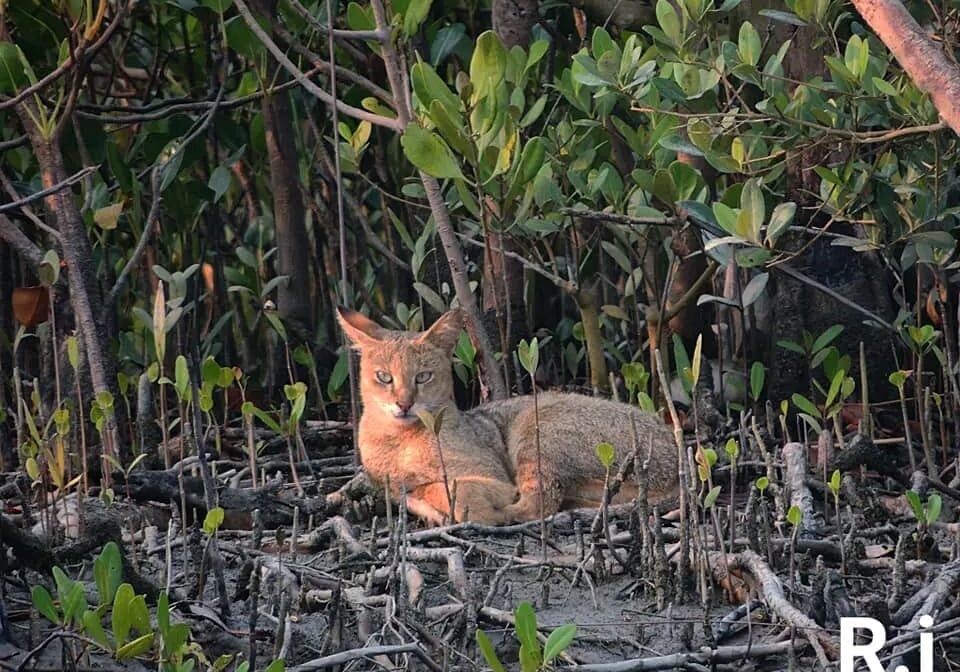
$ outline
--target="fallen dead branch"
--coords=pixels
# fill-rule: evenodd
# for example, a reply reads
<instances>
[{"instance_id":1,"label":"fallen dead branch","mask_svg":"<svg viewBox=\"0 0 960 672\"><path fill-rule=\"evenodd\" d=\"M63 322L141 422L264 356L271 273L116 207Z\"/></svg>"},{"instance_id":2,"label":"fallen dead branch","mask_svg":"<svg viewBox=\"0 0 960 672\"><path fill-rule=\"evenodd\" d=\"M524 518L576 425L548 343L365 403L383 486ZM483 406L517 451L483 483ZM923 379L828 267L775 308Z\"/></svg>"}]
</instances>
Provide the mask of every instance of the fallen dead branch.
<instances>
[{"instance_id":1,"label":"fallen dead branch","mask_svg":"<svg viewBox=\"0 0 960 672\"><path fill-rule=\"evenodd\" d=\"M798 631L810 644L824 669L829 667L831 659L836 659L838 655L837 647L828 632L796 607L786 598L781 581L763 558L751 550L745 550L738 553L726 555L726 566L731 574L753 588L768 606L785 624ZM730 578L726 574L720 554L712 552L710 559L712 572L716 580L722 584L729 582Z\"/></svg>"},{"instance_id":2,"label":"fallen dead branch","mask_svg":"<svg viewBox=\"0 0 960 672\"><path fill-rule=\"evenodd\" d=\"M804 444L793 442L785 445L782 451L785 470L785 478L790 500L790 505L798 508L801 513L801 521L798 533L798 537L805 537L816 536L818 526L814 510L814 498L806 484L807 473L806 448Z\"/></svg>"},{"instance_id":3,"label":"fallen dead branch","mask_svg":"<svg viewBox=\"0 0 960 672\"><path fill-rule=\"evenodd\" d=\"M87 504L84 533L78 540L53 548L32 533L17 526L6 515L0 514L0 547L9 547L22 566L49 576L56 566L62 567L85 561L110 541L115 542L121 550L123 561L123 578L140 594L147 595L150 600L155 600L161 588L137 571L124 550L126 547L118 518L119 514L111 515L111 511L94 501Z\"/></svg>"},{"instance_id":4,"label":"fallen dead branch","mask_svg":"<svg viewBox=\"0 0 960 672\"><path fill-rule=\"evenodd\" d=\"M427 667L435 672L442 672L443 668L432 660L417 643L406 643L395 645L373 646L353 649L330 655L307 662L292 668L292 672L309 672L335 666L343 665L357 659L368 659L379 656L413 654Z\"/></svg>"},{"instance_id":5,"label":"fallen dead branch","mask_svg":"<svg viewBox=\"0 0 960 672\"><path fill-rule=\"evenodd\" d=\"M684 652L667 655L633 659L610 663L585 664L577 666L578 672L643 672L702 666L705 670L714 665L736 662L746 659L757 659L772 656L782 656L791 650L804 646L787 641L773 643L738 646L726 646L713 648L705 647L698 651Z\"/></svg>"}]
</instances>

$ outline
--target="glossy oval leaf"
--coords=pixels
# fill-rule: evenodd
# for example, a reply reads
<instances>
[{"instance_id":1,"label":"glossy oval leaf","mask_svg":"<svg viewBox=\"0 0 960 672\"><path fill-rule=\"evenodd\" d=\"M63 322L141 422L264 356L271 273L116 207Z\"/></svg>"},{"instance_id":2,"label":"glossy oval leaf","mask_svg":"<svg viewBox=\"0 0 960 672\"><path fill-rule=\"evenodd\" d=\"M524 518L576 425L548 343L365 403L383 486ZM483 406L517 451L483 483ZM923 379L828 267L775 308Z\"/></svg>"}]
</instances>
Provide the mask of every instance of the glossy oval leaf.
<instances>
[{"instance_id":1,"label":"glossy oval leaf","mask_svg":"<svg viewBox=\"0 0 960 672\"><path fill-rule=\"evenodd\" d=\"M459 99L439 76L431 65L420 61L411 68L411 76L412 84L418 100L425 109L429 109L432 101L438 100L451 112L458 110L460 105Z\"/></svg>"},{"instance_id":2,"label":"glossy oval leaf","mask_svg":"<svg viewBox=\"0 0 960 672\"><path fill-rule=\"evenodd\" d=\"M764 272L754 276L743 290L742 299L743 308L745 308L753 304L762 294L767 284L769 277L769 273Z\"/></svg>"},{"instance_id":3,"label":"glossy oval leaf","mask_svg":"<svg viewBox=\"0 0 960 672\"><path fill-rule=\"evenodd\" d=\"M613 445L607 442L603 442L598 444L595 450L598 458L602 465L608 470L612 465L615 457L615 450Z\"/></svg>"},{"instance_id":4,"label":"glossy oval leaf","mask_svg":"<svg viewBox=\"0 0 960 672\"><path fill-rule=\"evenodd\" d=\"M532 606L529 602L524 601L519 604L515 611L515 627L518 640L530 651L539 651L539 645L537 637L537 625L536 616Z\"/></svg>"},{"instance_id":5,"label":"glossy oval leaf","mask_svg":"<svg viewBox=\"0 0 960 672\"><path fill-rule=\"evenodd\" d=\"M543 663L548 664L568 648L574 639L576 632L576 625L573 623L568 623L553 630L548 637L544 646Z\"/></svg>"},{"instance_id":6,"label":"glossy oval leaf","mask_svg":"<svg viewBox=\"0 0 960 672\"><path fill-rule=\"evenodd\" d=\"M820 412L812 402L804 396L794 392L791 397L792 403L800 410L814 417L820 417Z\"/></svg>"},{"instance_id":7,"label":"glossy oval leaf","mask_svg":"<svg viewBox=\"0 0 960 672\"><path fill-rule=\"evenodd\" d=\"M464 178L460 168L449 147L438 135L423 128L414 122L407 126L400 141L405 155L414 166L431 176L437 178Z\"/></svg>"},{"instance_id":8,"label":"glossy oval leaf","mask_svg":"<svg viewBox=\"0 0 960 672\"><path fill-rule=\"evenodd\" d=\"M507 61L507 53L498 36L493 31L487 30L479 36L472 56L469 71L470 81L473 87L475 99L484 98L494 92L497 86L503 79L506 71Z\"/></svg>"},{"instance_id":9,"label":"glossy oval leaf","mask_svg":"<svg viewBox=\"0 0 960 672\"><path fill-rule=\"evenodd\" d=\"M31 591L31 597L34 608L51 622L55 624L60 624L60 616L55 606L51 595L45 587L40 585L34 585Z\"/></svg>"},{"instance_id":10,"label":"glossy oval leaf","mask_svg":"<svg viewBox=\"0 0 960 672\"><path fill-rule=\"evenodd\" d=\"M151 650L153 644L154 634L149 632L148 634L143 635L119 648L116 655L117 659L122 661L138 657L147 653Z\"/></svg>"}]
</instances>

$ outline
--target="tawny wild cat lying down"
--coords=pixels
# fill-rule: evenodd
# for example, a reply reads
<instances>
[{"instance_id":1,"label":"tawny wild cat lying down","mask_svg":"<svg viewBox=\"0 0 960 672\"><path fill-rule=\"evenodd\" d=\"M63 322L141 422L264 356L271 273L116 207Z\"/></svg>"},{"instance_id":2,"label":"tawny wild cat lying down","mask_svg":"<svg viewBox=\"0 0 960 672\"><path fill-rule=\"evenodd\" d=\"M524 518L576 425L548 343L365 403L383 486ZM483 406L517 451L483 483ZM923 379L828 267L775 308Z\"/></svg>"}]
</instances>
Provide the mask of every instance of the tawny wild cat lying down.
<instances>
[{"instance_id":1,"label":"tawny wild cat lying down","mask_svg":"<svg viewBox=\"0 0 960 672\"><path fill-rule=\"evenodd\" d=\"M496 524L540 518L540 504L534 403L532 395L487 403L465 412L457 410L453 394L452 354L462 328L462 316L457 310L446 313L424 333L387 330L356 311L340 308L341 327L360 354L360 388L364 407L359 426L359 452L366 474L378 485L389 481L392 496L399 499L401 482L406 488L408 510L438 524L448 517L449 505L436 437L417 415L423 410L435 415L444 409L439 438L449 488L454 494L456 520ZM628 405L582 395L546 392L538 394L541 465L544 485L543 513L546 517L560 510L580 506L599 506L604 474L594 448L601 442L610 442L620 455L627 454L638 436L643 457L653 441L648 470L648 498L654 503L672 495L678 482L675 444L669 431L655 416Z\"/></svg>"}]
</instances>

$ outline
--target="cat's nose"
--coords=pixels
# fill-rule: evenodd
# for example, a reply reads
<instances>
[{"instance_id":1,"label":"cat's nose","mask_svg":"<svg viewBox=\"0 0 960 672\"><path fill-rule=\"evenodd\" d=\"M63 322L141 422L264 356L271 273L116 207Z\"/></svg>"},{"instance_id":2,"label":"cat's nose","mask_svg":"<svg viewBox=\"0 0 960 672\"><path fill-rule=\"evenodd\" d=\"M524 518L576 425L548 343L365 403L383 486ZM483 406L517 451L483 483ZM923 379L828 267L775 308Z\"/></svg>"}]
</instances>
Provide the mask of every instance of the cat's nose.
<instances>
[{"instance_id":1,"label":"cat's nose","mask_svg":"<svg viewBox=\"0 0 960 672\"><path fill-rule=\"evenodd\" d=\"M409 412L413 405L412 401L397 401L396 404L401 413L405 414Z\"/></svg>"}]
</instances>

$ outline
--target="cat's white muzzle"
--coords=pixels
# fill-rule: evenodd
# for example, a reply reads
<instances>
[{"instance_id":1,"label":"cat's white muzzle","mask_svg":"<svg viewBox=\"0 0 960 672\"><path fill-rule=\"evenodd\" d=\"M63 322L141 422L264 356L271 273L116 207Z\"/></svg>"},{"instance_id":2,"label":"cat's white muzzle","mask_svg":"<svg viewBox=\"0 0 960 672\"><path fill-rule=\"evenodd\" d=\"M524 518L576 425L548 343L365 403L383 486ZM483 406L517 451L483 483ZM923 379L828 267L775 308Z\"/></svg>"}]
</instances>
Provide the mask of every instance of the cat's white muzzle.
<instances>
[{"instance_id":1,"label":"cat's white muzzle","mask_svg":"<svg viewBox=\"0 0 960 672\"><path fill-rule=\"evenodd\" d=\"M408 424L412 424L419 421L417 412L420 406L416 404L405 411L394 404L383 404L381 407L384 413L399 423Z\"/></svg>"}]
</instances>

